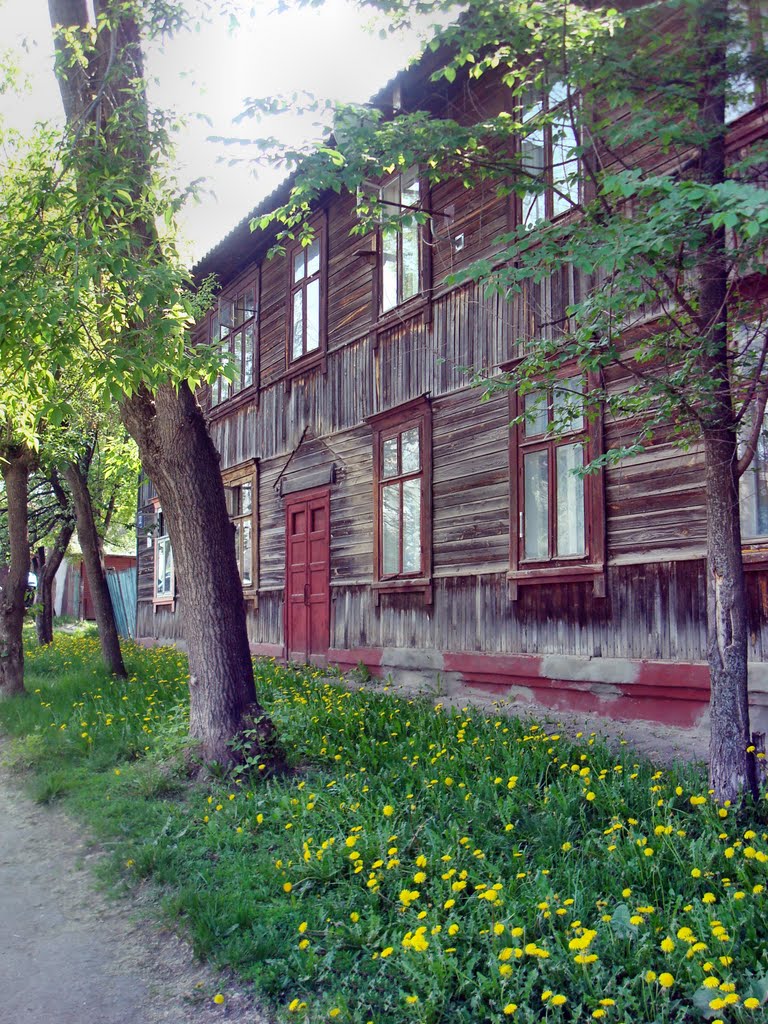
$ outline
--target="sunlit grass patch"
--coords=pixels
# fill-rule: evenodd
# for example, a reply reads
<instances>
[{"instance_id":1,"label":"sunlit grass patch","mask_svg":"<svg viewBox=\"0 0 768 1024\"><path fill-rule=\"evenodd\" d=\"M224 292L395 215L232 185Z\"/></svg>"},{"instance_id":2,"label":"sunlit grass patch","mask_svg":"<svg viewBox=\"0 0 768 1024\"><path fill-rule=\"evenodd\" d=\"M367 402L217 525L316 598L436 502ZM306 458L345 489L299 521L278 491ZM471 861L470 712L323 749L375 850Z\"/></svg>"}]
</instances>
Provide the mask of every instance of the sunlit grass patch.
<instances>
[{"instance_id":1,"label":"sunlit grass patch","mask_svg":"<svg viewBox=\"0 0 768 1024\"><path fill-rule=\"evenodd\" d=\"M30 658L31 700L0 705L2 722L23 739L21 763L39 765L44 799L63 795L111 845L113 869L126 880L151 877L164 888L167 913L183 922L198 951L252 979L288 1019L391 1022L572 1021L722 1021L732 1024L763 1019L768 973L766 802L746 813L712 805L701 769L685 766L662 772L624 747L619 757L589 735L572 742L551 731L501 715L494 716L333 685L314 671L285 670L268 661L257 663L260 698L274 718L294 768L283 778L239 777L200 788L183 785L178 761L186 725L186 662L175 650L127 648L130 681L119 684L104 677L93 638L65 637Z\"/></svg>"}]
</instances>

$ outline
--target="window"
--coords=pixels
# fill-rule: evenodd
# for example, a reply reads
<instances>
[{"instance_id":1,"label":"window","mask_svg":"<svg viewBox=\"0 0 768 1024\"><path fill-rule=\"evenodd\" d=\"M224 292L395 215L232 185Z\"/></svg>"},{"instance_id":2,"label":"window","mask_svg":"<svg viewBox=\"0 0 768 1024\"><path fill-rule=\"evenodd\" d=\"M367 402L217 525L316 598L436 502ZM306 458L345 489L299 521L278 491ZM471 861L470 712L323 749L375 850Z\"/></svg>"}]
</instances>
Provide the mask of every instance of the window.
<instances>
[{"instance_id":1,"label":"window","mask_svg":"<svg viewBox=\"0 0 768 1024\"><path fill-rule=\"evenodd\" d=\"M765 34L768 6L764 0L745 0L732 6L731 15L739 37L728 44L728 56L732 71L726 102L725 120L729 122L743 115L768 98L768 83L766 79L766 51Z\"/></svg>"},{"instance_id":2,"label":"window","mask_svg":"<svg viewBox=\"0 0 768 1024\"><path fill-rule=\"evenodd\" d=\"M388 583L396 584L392 589L401 589L401 584L411 582L424 587L431 575L431 422L429 401L425 398L420 398L406 405L371 418L373 427L375 507L375 580L384 586Z\"/></svg>"},{"instance_id":3,"label":"window","mask_svg":"<svg viewBox=\"0 0 768 1024\"><path fill-rule=\"evenodd\" d=\"M212 386L211 405L216 407L254 384L256 365L256 325L257 313L255 284L251 283L221 299L218 311L211 317L211 344L220 346L223 363L232 373L219 376Z\"/></svg>"},{"instance_id":4,"label":"window","mask_svg":"<svg viewBox=\"0 0 768 1024\"><path fill-rule=\"evenodd\" d=\"M768 424L764 421L757 443L753 459L741 478L740 485L740 503L742 535L745 540L768 539Z\"/></svg>"},{"instance_id":5,"label":"window","mask_svg":"<svg viewBox=\"0 0 768 1024\"><path fill-rule=\"evenodd\" d=\"M288 254L290 275L289 302L289 361L295 361L319 351L324 345L323 299L324 255L323 251L324 233L316 227L314 239L308 244L295 246Z\"/></svg>"},{"instance_id":6,"label":"window","mask_svg":"<svg viewBox=\"0 0 768 1024\"><path fill-rule=\"evenodd\" d=\"M257 494L255 465L251 463L225 472L223 476L228 513L233 526L233 533L236 556L240 577L245 591L255 591L257 587L255 544Z\"/></svg>"},{"instance_id":7,"label":"window","mask_svg":"<svg viewBox=\"0 0 768 1024\"><path fill-rule=\"evenodd\" d=\"M588 424L584 408L585 381L582 375L560 377L553 386L512 398L512 416L523 418L511 433L511 501L514 527L511 532L510 577L521 582L556 576L564 580L602 572L604 556L604 512L601 475L597 474L580 475L579 471L597 456L598 448L595 437L599 432L599 423Z\"/></svg>"},{"instance_id":8,"label":"window","mask_svg":"<svg viewBox=\"0 0 768 1024\"><path fill-rule=\"evenodd\" d=\"M542 220L548 220L566 213L579 202L579 163L576 151L578 140L573 127L565 85L556 82L545 94L528 98L523 104L523 122L530 125L530 129L521 142L522 168L538 186L522 196L521 207L522 224L529 227ZM540 123L542 115L549 115L545 124Z\"/></svg>"},{"instance_id":9,"label":"window","mask_svg":"<svg viewBox=\"0 0 768 1024\"><path fill-rule=\"evenodd\" d=\"M163 511L159 503L155 500L155 530L154 551L155 581L153 599L155 604L173 603L175 595L175 581L173 552Z\"/></svg>"},{"instance_id":10,"label":"window","mask_svg":"<svg viewBox=\"0 0 768 1024\"><path fill-rule=\"evenodd\" d=\"M421 234L419 224L407 214L409 210L416 210L420 207L421 191L417 169L412 169L388 181L379 191L379 201L382 207L382 217L386 219L399 214L405 218L399 227L383 227L381 233L381 311L385 312L415 296L421 291L422 266L421 253Z\"/></svg>"},{"instance_id":11,"label":"window","mask_svg":"<svg viewBox=\"0 0 768 1024\"><path fill-rule=\"evenodd\" d=\"M754 407L756 400L754 396L739 427L740 457L750 440L755 442L755 450L751 462L739 480L739 497L742 538L750 545L760 541L761 547L768 539L768 414L764 414L759 433L755 441L752 435L756 412ZM763 351L766 344L766 324L758 320L735 324L733 331L732 344L735 355L732 374L732 381L737 407L742 399L741 390L758 379L766 372L762 362Z\"/></svg>"}]
</instances>

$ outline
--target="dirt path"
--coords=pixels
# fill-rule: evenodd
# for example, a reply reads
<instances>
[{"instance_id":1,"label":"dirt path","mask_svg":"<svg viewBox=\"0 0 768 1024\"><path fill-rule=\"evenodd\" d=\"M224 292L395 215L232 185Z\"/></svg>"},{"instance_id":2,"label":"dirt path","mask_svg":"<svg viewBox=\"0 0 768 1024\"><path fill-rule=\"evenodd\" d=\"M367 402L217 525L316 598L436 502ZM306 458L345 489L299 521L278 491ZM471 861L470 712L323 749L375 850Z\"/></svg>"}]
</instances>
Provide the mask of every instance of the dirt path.
<instances>
[{"instance_id":1,"label":"dirt path","mask_svg":"<svg viewBox=\"0 0 768 1024\"><path fill-rule=\"evenodd\" d=\"M56 808L38 806L23 795L5 768L0 767L0 1024L212 1024L223 1020L233 1024L267 1024L268 1018L253 1005L241 986L194 961L190 946L138 915L134 901L112 901L96 891L90 867L100 854L84 840L75 824ZM223 1005L215 1005L212 997L221 990L227 998Z\"/></svg>"}]
</instances>

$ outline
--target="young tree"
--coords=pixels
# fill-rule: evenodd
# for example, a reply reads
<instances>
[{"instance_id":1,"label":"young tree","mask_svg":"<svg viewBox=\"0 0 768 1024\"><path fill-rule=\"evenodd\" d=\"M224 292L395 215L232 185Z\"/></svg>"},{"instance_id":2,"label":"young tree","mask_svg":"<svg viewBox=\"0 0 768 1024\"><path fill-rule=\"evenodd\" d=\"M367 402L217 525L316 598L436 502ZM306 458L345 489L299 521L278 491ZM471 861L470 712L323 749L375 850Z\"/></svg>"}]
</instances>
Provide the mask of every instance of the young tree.
<instances>
[{"instance_id":1,"label":"young tree","mask_svg":"<svg viewBox=\"0 0 768 1024\"><path fill-rule=\"evenodd\" d=\"M464 274L515 301L529 288L566 268L580 281L582 295L565 308L544 310L538 330L518 339L514 369L492 378L489 386L514 388L533 405L566 367L584 383L551 428L564 430L575 406L591 417L598 405L614 416L641 422L634 442L602 455L587 471L637 453L657 431L702 449L706 470L708 618L708 654L711 682L710 777L717 800L727 801L756 788L756 768L750 748L747 672L747 616L739 518L738 479L754 455L768 395L768 332L761 326L768 233L764 142L737 156L727 151L728 121L737 105L749 106L767 71L760 5L729 0L682 0L617 9L557 0L477 0L434 39L440 67L433 77L451 84L495 75L509 98L498 115L473 122L439 119L417 109L390 116L365 108L339 108L329 145L313 153L265 147L266 156L298 169L291 200L258 225L281 221L283 236L309 231L304 221L311 203L329 190L353 189L395 167L417 166L433 185L457 177L468 187L489 179L517 199L518 225L499 241L497 258L475 264ZM382 208L374 189L357 192L361 231L378 221L391 228L430 217L426 208L392 212ZM609 370L622 366L632 381L622 392L605 384ZM425 4L372 2L402 18Z\"/></svg>"}]
</instances>

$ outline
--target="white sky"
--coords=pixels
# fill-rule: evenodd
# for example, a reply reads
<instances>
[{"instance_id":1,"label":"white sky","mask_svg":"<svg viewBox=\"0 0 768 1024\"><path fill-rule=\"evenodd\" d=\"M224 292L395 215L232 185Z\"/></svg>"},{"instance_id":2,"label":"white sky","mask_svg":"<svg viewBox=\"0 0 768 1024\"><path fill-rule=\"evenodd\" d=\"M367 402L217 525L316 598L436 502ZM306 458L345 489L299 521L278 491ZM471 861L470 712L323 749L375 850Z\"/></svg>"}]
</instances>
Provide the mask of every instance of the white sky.
<instances>
[{"instance_id":1,"label":"white sky","mask_svg":"<svg viewBox=\"0 0 768 1024\"><path fill-rule=\"evenodd\" d=\"M313 135L310 123L270 121L233 123L247 97L262 97L305 90L324 97L354 101L365 100L387 82L420 49L416 34L382 39L362 26L364 17L346 0L328 0L322 9L275 13L275 0L256 0L257 17L230 33L225 19L211 14L213 24L181 35L148 57L148 74L157 79L153 101L186 116L188 125L178 142L179 179L184 182L205 176L213 193L183 214L183 229L189 244L184 251L195 261L214 245L280 182L285 173L261 168L229 167L227 161L239 151L208 140L210 136L291 135L293 141ZM61 117L60 97L52 72L52 44L46 0L0 0L0 38L3 48L13 49L31 81L31 91L20 99L0 96L0 114L17 127Z\"/></svg>"}]
</instances>

